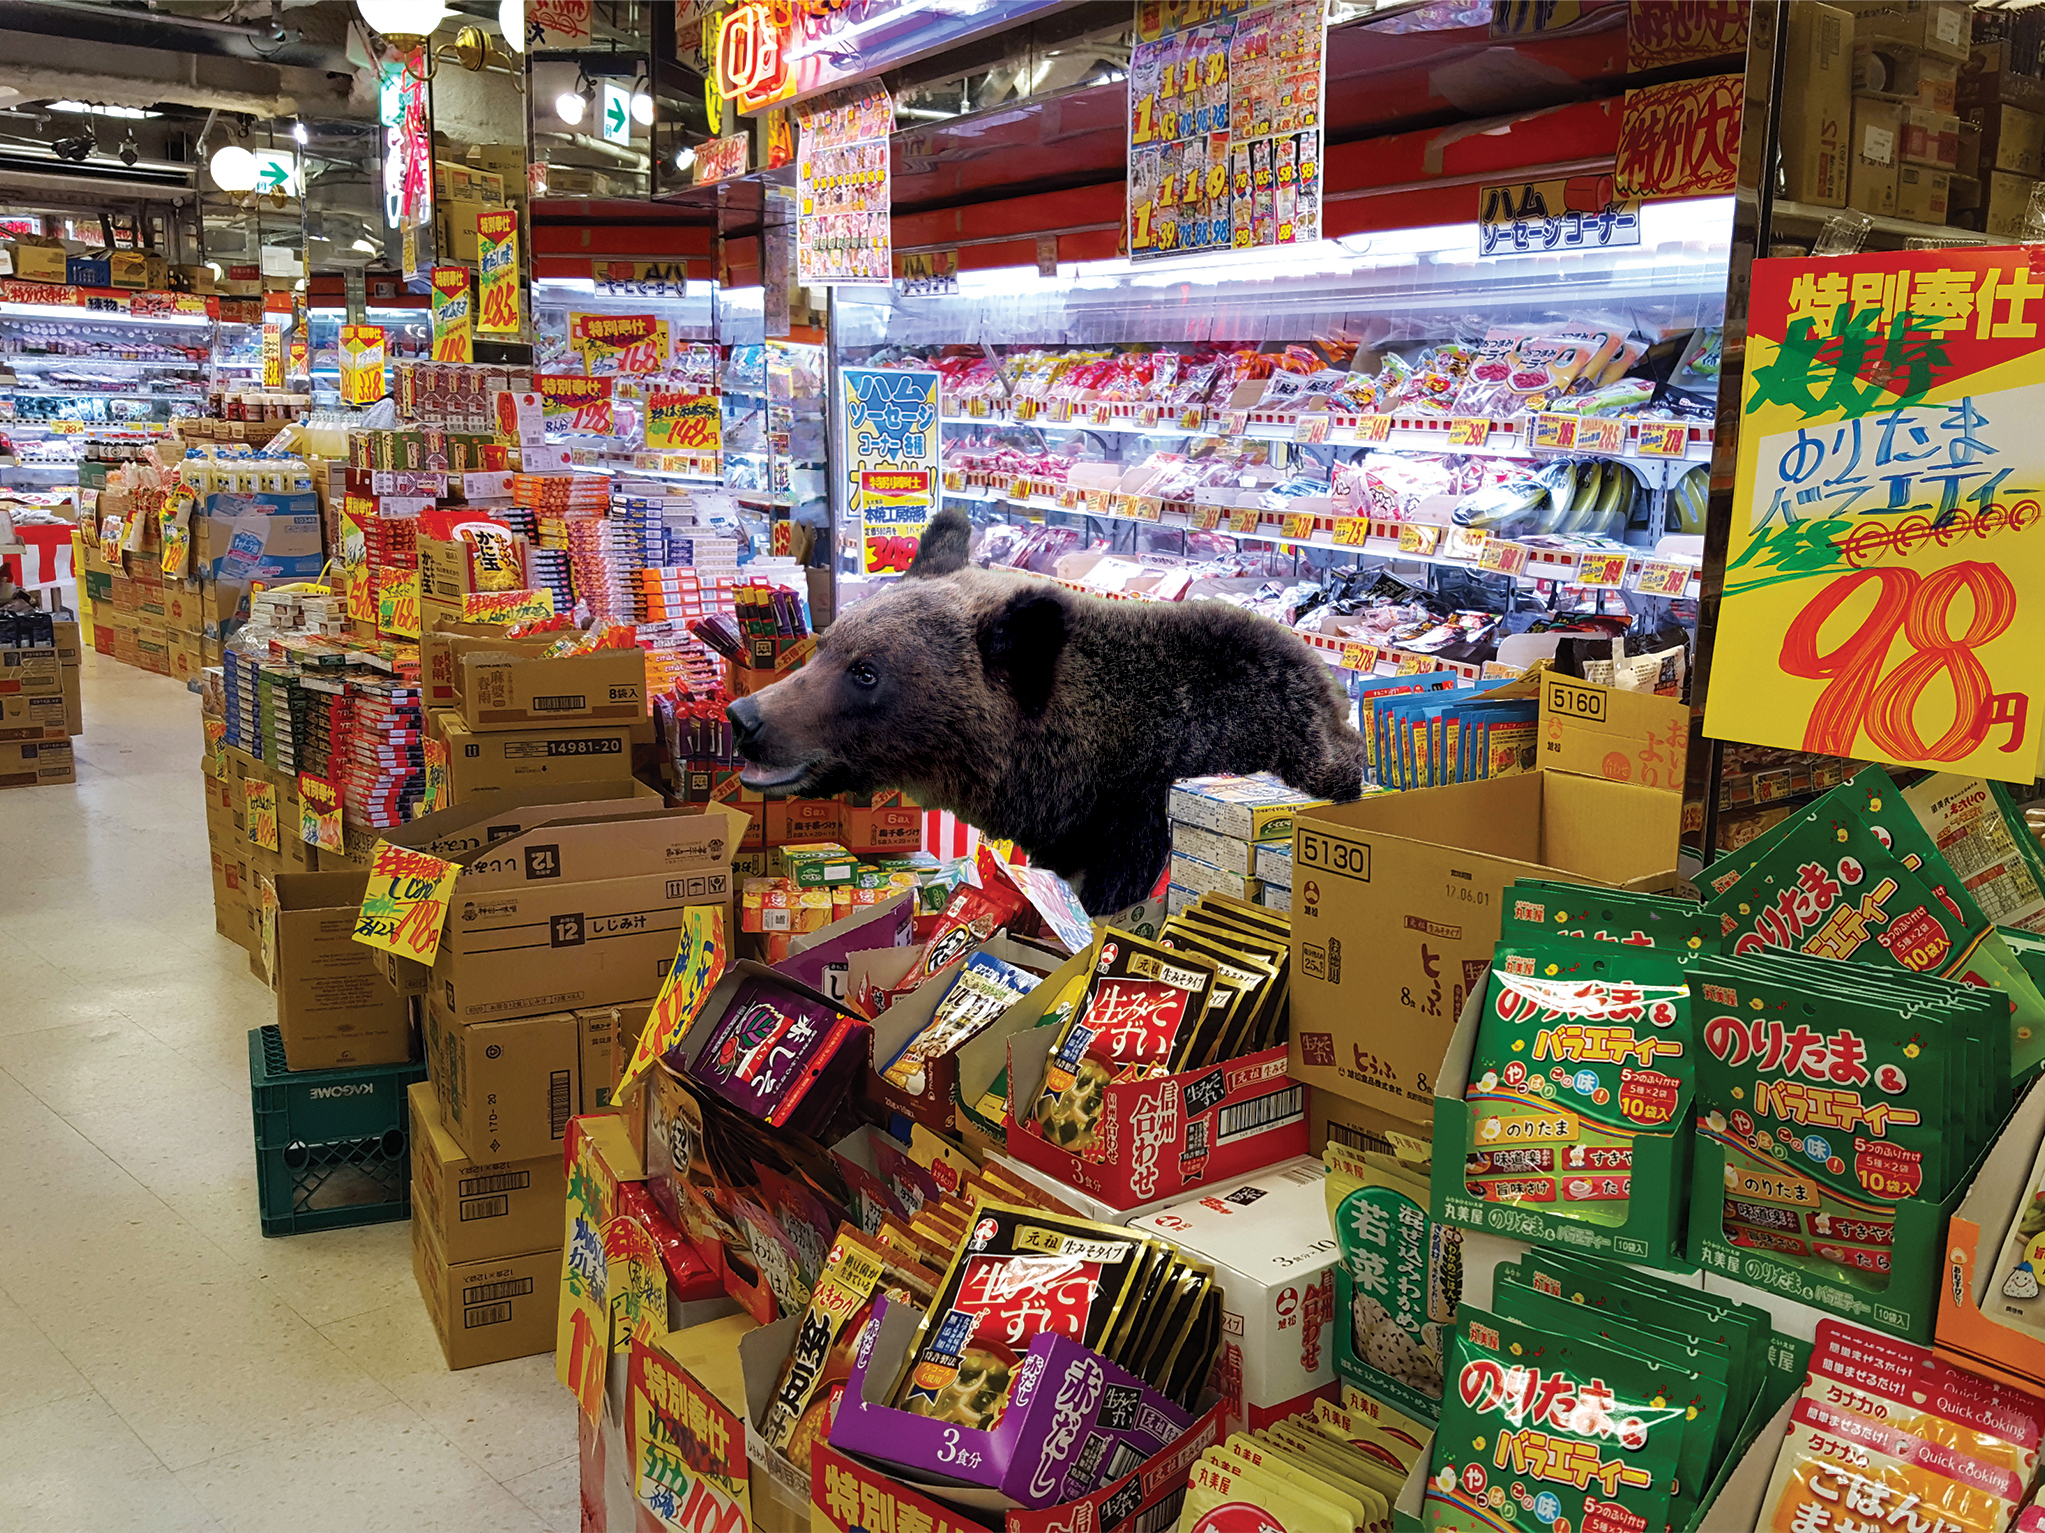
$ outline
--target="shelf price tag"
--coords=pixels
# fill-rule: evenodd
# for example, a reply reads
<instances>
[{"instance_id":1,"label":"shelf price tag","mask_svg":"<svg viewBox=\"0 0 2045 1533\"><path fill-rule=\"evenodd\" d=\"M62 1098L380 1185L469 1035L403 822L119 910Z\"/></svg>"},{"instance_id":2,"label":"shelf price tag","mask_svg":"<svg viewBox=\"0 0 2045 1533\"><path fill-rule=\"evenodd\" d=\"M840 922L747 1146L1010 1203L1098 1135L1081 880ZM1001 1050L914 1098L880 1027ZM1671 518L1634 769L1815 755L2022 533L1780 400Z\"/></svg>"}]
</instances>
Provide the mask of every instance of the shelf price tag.
<instances>
[{"instance_id":1,"label":"shelf price tag","mask_svg":"<svg viewBox=\"0 0 2045 1533\"><path fill-rule=\"evenodd\" d=\"M985 396L975 396L968 400L967 415L972 418L981 419L987 418L991 413L991 404Z\"/></svg>"},{"instance_id":2,"label":"shelf price tag","mask_svg":"<svg viewBox=\"0 0 2045 1533\"><path fill-rule=\"evenodd\" d=\"M1640 422L1637 428L1637 452L1644 457L1682 458L1687 455L1689 426L1683 422L1651 422Z\"/></svg>"},{"instance_id":3,"label":"shelf price tag","mask_svg":"<svg viewBox=\"0 0 2045 1533\"><path fill-rule=\"evenodd\" d=\"M1160 425L1161 407L1155 403L1145 403L1139 409L1137 419L1139 427L1145 430L1154 430Z\"/></svg>"},{"instance_id":4,"label":"shelf price tag","mask_svg":"<svg viewBox=\"0 0 2045 1533\"><path fill-rule=\"evenodd\" d=\"M1430 673L1441 668L1433 658L1422 655L1407 653L1398 653L1396 674L1402 676Z\"/></svg>"},{"instance_id":5,"label":"shelf price tag","mask_svg":"<svg viewBox=\"0 0 2045 1533\"><path fill-rule=\"evenodd\" d=\"M1321 411L1296 416L1294 423L1293 440L1298 443L1309 444L1318 444L1327 442L1331 422L1329 416Z\"/></svg>"},{"instance_id":6,"label":"shelf price tag","mask_svg":"<svg viewBox=\"0 0 2045 1533\"><path fill-rule=\"evenodd\" d=\"M1516 576L1524 572L1529 560L1530 551L1526 546L1501 539L1490 539L1480 556L1479 563L1483 569Z\"/></svg>"},{"instance_id":7,"label":"shelf price tag","mask_svg":"<svg viewBox=\"0 0 2045 1533\"><path fill-rule=\"evenodd\" d=\"M1365 545L1371 530L1368 519L1357 517L1340 517L1333 521L1333 542L1339 546L1358 547Z\"/></svg>"},{"instance_id":8,"label":"shelf price tag","mask_svg":"<svg viewBox=\"0 0 2045 1533\"><path fill-rule=\"evenodd\" d=\"M1113 418L1113 405L1107 401L1097 401L1090 406L1090 419L1092 424L1099 426L1111 425Z\"/></svg>"},{"instance_id":9,"label":"shelf price tag","mask_svg":"<svg viewBox=\"0 0 2045 1533\"><path fill-rule=\"evenodd\" d=\"M1769 803L1790 795L1793 785L1792 774L1787 768L1769 772L1757 773L1753 779L1753 795L1755 803Z\"/></svg>"},{"instance_id":10,"label":"shelf price tag","mask_svg":"<svg viewBox=\"0 0 2045 1533\"><path fill-rule=\"evenodd\" d=\"M1471 449L1486 447L1493 427L1489 417L1454 417L1449 420L1446 445L1452 449L1458 448Z\"/></svg>"},{"instance_id":11,"label":"shelf price tag","mask_svg":"<svg viewBox=\"0 0 2045 1533\"><path fill-rule=\"evenodd\" d=\"M1083 492L1070 486L1062 486L1059 491L1057 498L1059 509L1068 511L1077 510L1082 506Z\"/></svg>"},{"instance_id":12,"label":"shelf price tag","mask_svg":"<svg viewBox=\"0 0 2045 1533\"><path fill-rule=\"evenodd\" d=\"M1060 399L1052 403L1050 409L1051 420L1055 423L1070 423L1074 409L1074 402L1069 399ZM1032 418L1036 412L1036 406L1032 403Z\"/></svg>"},{"instance_id":13,"label":"shelf price tag","mask_svg":"<svg viewBox=\"0 0 2045 1533\"><path fill-rule=\"evenodd\" d=\"M1399 551L1408 554L1431 555L1435 552L1441 530L1438 525L1421 523L1404 523L1399 528Z\"/></svg>"},{"instance_id":14,"label":"shelf price tag","mask_svg":"<svg viewBox=\"0 0 2045 1533\"><path fill-rule=\"evenodd\" d=\"M1190 524L1195 530L1212 531L1218 528L1222 508L1215 506L1195 506L1190 513Z\"/></svg>"},{"instance_id":15,"label":"shelf price tag","mask_svg":"<svg viewBox=\"0 0 2045 1533\"><path fill-rule=\"evenodd\" d=\"M1252 507L1247 508L1239 507L1230 509L1228 519L1229 532L1239 535L1257 534L1262 517L1260 509Z\"/></svg>"},{"instance_id":16,"label":"shelf price tag","mask_svg":"<svg viewBox=\"0 0 2045 1533\"><path fill-rule=\"evenodd\" d=\"M1156 522L1161 519L1165 502L1161 498L1150 496L1139 496L1132 499L1129 514L1136 520Z\"/></svg>"},{"instance_id":17,"label":"shelf price tag","mask_svg":"<svg viewBox=\"0 0 2045 1533\"><path fill-rule=\"evenodd\" d=\"M941 476L942 489L949 492L963 492L966 487L966 477L963 470L949 469L943 472Z\"/></svg>"},{"instance_id":18,"label":"shelf price tag","mask_svg":"<svg viewBox=\"0 0 2045 1533\"><path fill-rule=\"evenodd\" d=\"M1441 552L1447 557L1468 560L1474 563L1481 563L1485 549L1490 541L1490 534L1462 527L1452 527L1447 530L1446 543Z\"/></svg>"},{"instance_id":19,"label":"shelf price tag","mask_svg":"<svg viewBox=\"0 0 2045 1533\"><path fill-rule=\"evenodd\" d=\"M1628 555L1622 552L1600 552L1581 555L1577 580L1568 583L1584 587L1617 589L1622 586L1629 560Z\"/></svg>"},{"instance_id":20,"label":"shelf price tag","mask_svg":"<svg viewBox=\"0 0 2045 1533\"><path fill-rule=\"evenodd\" d=\"M1576 421L1574 435L1575 451L1617 456L1624 454L1626 424L1620 420L1600 417L1578 417Z\"/></svg>"},{"instance_id":21,"label":"shelf price tag","mask_svg":"<svg viewBox=\"0 0 2045 1533\"><path fill-rule=\"evenodd\" d=\"M1347 643L1342 647L1341 668L1367 675L1374 673L1381 654L1378 648L1357 643Z\"/></svg>"},{"instance_id":22,"label":"shelf price tag","mask_svg":"<svg viewBox=\"0 0 2045 1533\"><path fill-rule=\"evenodd\" d=\"M1118 493L1112 496L1111 501L1112 510L1110 514L1120 517L1134 519L1138 514L1136 497L1128 494Z\"/></svg>"},{"instance_id":23,"label":"shelf price tag","mask_svg":"<svg viewBox=\"0 0 2045 1533\"><path fill-rule=\"evenodd\" d=\"M1313 536L1315 528L1315 517L1310 513L1288 513L1282 519L1282 536L1288 539L1299 540L1307 540Z\"/></svg>"},{"instance_id":24,"label":"shelf price tag","mask_svg":"<svg viewBox=\"0 0 2045 1533\"><path fill-rule=\"evenodd\" d=\"M1239 438L1246 434L1248 427L1248 412L1244 410L1231 410L1227 416L1227 435Z\"/></svg>"},{"instance_id":25,"label":"shelf price tag","mask_svg":"<svg viewBox=\"0 0 2045 1533\"><path fill-rule=\"evenodd\" d=\"M1198 431L1202 429L1204 422L1203 412L1197 407L1189 407L1182 411L1179 417L1179 426L1183 429L1189 431Z\"/></svg>"},{"instance_id":26,"label":"shelf price tag","mask_svg":"<svg viewBox=\"0 0 2045 1533\"><path fill-rule=\"evenodd\" d=\"M1355 425L1355 440L1361 444L1382 444L1388 440L1393 418L1383 415L1370 415L1357 418Z\"/></svg>"},{"instance_id":27,"label":"shelf price tag","mask_svg":"<svg viewBox=\"0 0 2045 1533\"><path fill-rule=\"evenodd\" d=\"M1684 595L1693 572L1689 566L1675 563L1650 562L1643 564L1635 583L1635 589L1642 594L1670 597L1680 597Z\"/></svg>"},{"instance_id":28,"label":"shelf price tag","mask_svg":"<svg viewBox=\"0 0 2045 1533\"><path fill-rule=\"evenodd\" d=\"M1028 422L1034 420L1039 411L1040 405L1038 400L1031 398L1015 400L1010 411L1012 419L1018 422Z\"/></svg>"},{"instance_id":29,"label":"shelf price tag","mask_svg":"<svg viewBox=\"0 0 2045 1533\"><path fill-rule=\"evenodd\" d=\"M1578 446L1578 416L1543 412L1533 416L1530 446L1535 451L1570 451Z\"/></svg>"}]
</instances>

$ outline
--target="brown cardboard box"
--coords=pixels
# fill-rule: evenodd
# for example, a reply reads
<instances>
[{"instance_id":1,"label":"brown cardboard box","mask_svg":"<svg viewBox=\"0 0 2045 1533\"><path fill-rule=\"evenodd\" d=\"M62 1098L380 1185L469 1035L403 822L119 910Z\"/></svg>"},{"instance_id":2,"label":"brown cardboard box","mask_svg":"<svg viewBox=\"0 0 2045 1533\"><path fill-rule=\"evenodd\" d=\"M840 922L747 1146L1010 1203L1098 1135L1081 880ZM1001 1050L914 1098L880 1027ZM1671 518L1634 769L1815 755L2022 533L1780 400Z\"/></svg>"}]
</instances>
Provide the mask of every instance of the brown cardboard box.
<instances>
[{"instance_id":1,"label":"brown cardboard box","mask_svg":"<svg viewBox=\"0 0 2045 1533\"><path fill-rule=\"evenodd\" d=\"M554 1351L562 1257L560 1245L528 1254L451 1264L438 1246L429 1222L416 1218L411 1221L415 1276L450 1369L456 1370Z\"/></svg>"},{"instance_id":2,"label":"brown cardboard box","mask_svg":"<svg viewBox=\"0 0 2045 1533\"><path fill-rule=\"evenodd\" d=\"M1539 771L1525 775L1373 797L1301 813L1295 831L1290 1074L1411 1123L1424 1135L1432 1119L1432 1083L1467 993L1480 982L1498 938L1502 891L1519 876L1613 885L1666 887L1676 863L1689 713L1675 701L1544 674L1540 679Z\"/></svg>"},{"instance_id":3,"label":"brown cardboard box","mask_svg":"<svg viewBox=\"0 0 2045 1533\"><path fill-rule=\"evenodd\" d=\"M71 784L75 782L75 759L70 739L45 739L37 741L23 741L0 744L0 789Z\"/></svg>"},{"instance_id":4,"label":"brown cardboard box","mask_svg":"<svg viewBox=\"0 0 2045 1533\"><path fill-rule=\"evenodd\" d=\"M560 658L541 658L546 645L517 641L449 636L446 641L452 656L461 716L473 731L594 726L638 722L646 717L645 652L636 648L601 650Z\"/></svg>"},{"instance_id":5,"label":"brown cardboard box","mask_svg":"<svg viewBox=\"0 0 2045 1533\"><path fill-rule=\"evenodd\" d=\"M1946 172L1919 165L1906 164L1898 168L1897 185L1897 217L1929 224L1942 225L1948 222L1952 177Z\"/></svg>"},{"instance_id":6,"label":"brown cardboard box","mask_svg":"<svg viewBox=\"0 0 2045 1533\"><path fill-rule=\"evenodd\" d=\"M1920 106L1904 105L1903 110L1903 132L1901 157L1904 161L1950 171L1956 167L1959 156L1959 117L1939 113Z\"/></svg>"},{"instance_id":7,"label":"brown cardboard box","mask_svg":"<svg viewBox=\"0 0 2045 1533\"><path fill-rule=\"evenodd\" d=\"M713 807L698 815L683 811L543 823L467 857L449 903L447 928L438 950L430 995L461 1022L648 1000L656 993L678 946L684 906L724 904L730 923L730 859L742 828L735 813Z\"/></svg>"},{"instance_id":8,"label":"brown cardboard box","mask_svg":"<svg viewBox=\"0 0 2045 1533\"><path fill-rule=\"evenodd\" d=\"M164 290L168 279L168 268L164 257L152 253L136 251L113 251L108 254L111 287L141 290Z\"/></svg>"},{"instance_id":9,"label":"brown cardboard box","mask_svg":"<svg viewBox=\"0 0 2045 1533\"><path fill-rule=\"evenodd\" d=\"M625 780L632 776L633 728L628 723L594 728L546 728L518 731L472 732L459 714L444 710L432 716L434 731L448 746L449 804L458 805L485 798L521 799L527 786Z\"/></svg>"},{"instance_id":10,"label":"brown cardboard box","mask_svg":"<svg viewBox=\"0 0 2045 1533\"><path fill-rule=\"evenodd\" d=\"M565 1012L465 1024L453 1020L436 995L428 993L425 1030L428 1061L442 1127L471 1158L488 1161L525 1160L548 1154L559 1156L569 1117L596 1107L585 1100L583 1060L587 1055L598 1074L608 1071L609 1029Z\"/></svg>"},{"instance_id":11,"label":"brown cardboard box","mask_svg":"<svg viewBox=\"0 0 2045 1533\"><path fill-rule=\"evenodd\" d=\"M439 227L442 259L455 262L476 263L478 256L477 217L490 209L491 204L471 198L452 198L436 205L436 216Z\"/></svg>"},{"instance_id":12,"label":"brown cardboard box","mask_svg":"<svg viewBox=\"0 0 2045 1533\"><path fill-rule=\"evenodd\" d=\"M352 940L355 923L367 884L366 874L355 872L286 872L273 878L277 907L267 917L275 926L266 944L275 964L269 979L276 998L277 1022L289 1068L295 1071L405 1062L413 1057L409 1003L385 978L371 948Z\"/></svg>"},{"instance_id":13,"label":"brown cardboard box","mask_svg":"<svg viewBox=\"0 0 2045 1533\"><path fill-rule=\"evenodd\" d=\"M1855 96L1853 104L1853 126L1848 155L1848 205L1860 211L1879 216L1894 216L1896 176L1904 128L1901 104L1867 96Z\"/></svg>"},{"instance_id":14,"label":"brown cardboard box","mask_svg":"<svg viewBox=\"0 0 2045 1533\"><path fill-rule=\"evenodd\" d=\"M55 644L60 663L65 667L74 668L82 665L83 649L79 623L75 621L58 621L53 624Z\"/></svg>"},{"instance_id":15,"label":"brown cardboard box","mask_svg":"<svg viewBox=\"0 0 2045 1533\"><path fill-rule=\"evenodd\" d=\"M651 1001L629 1005L580 1009L575 1013L584 1030L585 1050L584 1098L590 1111L613 1111L615 1087L651 1012Z\"/></svg>"},{"instance_id":16,"label":"brown cardboard box","mask_svg":"<svg viewBox=\"0 0 2045 1533\"><path fill-rule=\"evenodd\" d=\"M58 648L54 646L0 648L0 696L59 696L63 693L65 663Z\"/></svg>"},{"instance_id":17,"label":"brown cardboard box","mask_svg":"<svg viewBox=\"0 0 2045 1533\"><path fill-rule=\"evenodd\" d=\"M1969 0L1845 0L1854 18L1856 37L1883 37L1895 40L1933 56L1962 61L1968 59L1971 42L1971 11Z\"/></svg>"},{"instance_id":18,"label":"brown cardboard box","mask_svg":"<svg viewBox=\"0 0 2045 1533\"><path fill-rule=\"evenodd\" d=\"M1787 10L1788 38L1784 106L1779 129L1789 198L1817 206L1844 207L1847 196L1846 144L1851 130L1853 41L1851 18L1841 8L1813 1Z\"/></svg>"},{"instance_id":19,"label":"brown cardboard box","mask_svg":"<svg viewBox=\"0 0 2045 1533\"><path fill-rule=\"evenodd\" d=\"M82 681L80 667L68 664L64 667L65 681L64 699L65 704L66 733L70 736L80 735L83 731L82 708Z\"/></svg>"},{"instance_id":20,"label":"brown cardboard box","mask_svg":"<svg viewBox=\"0 0 2045 1533\"><path fill-rule=\"evenodd\" d=\"M67 254L61 241L51 240L46 243L30 236L7 242L11 256L13 277L23 280L63 284L67 277Z\"/></svg>"},{"instance_id":21,"label":"brown cardboard box","mask_svg":"<svg viewBox=\"0 0 2045 1533\"><path fill-rule=\"evenodd\" d=\"M566 1181L559 1151L525 1160L478 1162L468 1157L442 1123L433 1084L419 1081L408 1088L411 1129L413 1219L427 1222L440 1249L455 1263L479 1261L554 1247L564 1238Z\"/></svg>"},{"instance_id":22,"label":"brown cardboard box","mask_svg":"<svg viewBox=\"0 0 2045 1533\"><path fill-rule=\"evenodd\" d=\"M70 733L67 724L67 695L59 694L0 696L0 744L68 738Z\"/></svg>"},{"instance_id":23,"label":"brown cardboard box","mask_svg":"<svg viewBox=\"0 0 2045 1533\"><path fill-rule=\"evenodd\" d=\"M1981 134L1978 162L1981 171L1997 170L2035 178L2045 166L2045 115L2004 104L1970 107L1967 119L1979 126Z\"/></svg>"},{"instance_id":24,"label":"brown cardboard box","mask_svg":"<svg viewBox=\"0 0 2045 1533\"><path fill-rule=\"evenodd\" d=\"M1892 38L1856 36L1853 43L1853 90L1881 95L1936 112L1951 114L1958 109L1958 83L1961 66L1956 60L1930 55Z\"/></svg>"},{"instance_id":25,"label":"brown cardboard box","mask_svg":"<svg viewBox=\"0 0 2045 1533\"><path fill-rule=\"evenodd\" d=\"M2045 78L2018 69L2018 44L2012 39L2005 38L1975 43L1958 81L1957 96L1962 111L1972 106L2005 103L2036 112L2045 112Z\"/></svg>"},{"instance_id":26,"label":"brown cardboard box","mask_svg":"<svg viewBox=\"0 0 2045 1533\"><path fill-rule=\"evenodd\" d=\"M2025 237L2029 209L2037 183L2033 178L1996 171L1987 174L1982 203L1968 214L1969 225L1990 234L2018 238Z\"/></svg>"},{"instance_id":27,"label":"brown cardboard box","mask_svg":"<svg viewBox=\"0 0 2045 1533\"><path fill-rule=\"evenodd\" d=\"M460 623L466 597L482 589L475 584L470 557L471 545L461 540L447 541L421 535L417 540L421 619L429 628L441 621Z\"/></svg>"}]
</instances>

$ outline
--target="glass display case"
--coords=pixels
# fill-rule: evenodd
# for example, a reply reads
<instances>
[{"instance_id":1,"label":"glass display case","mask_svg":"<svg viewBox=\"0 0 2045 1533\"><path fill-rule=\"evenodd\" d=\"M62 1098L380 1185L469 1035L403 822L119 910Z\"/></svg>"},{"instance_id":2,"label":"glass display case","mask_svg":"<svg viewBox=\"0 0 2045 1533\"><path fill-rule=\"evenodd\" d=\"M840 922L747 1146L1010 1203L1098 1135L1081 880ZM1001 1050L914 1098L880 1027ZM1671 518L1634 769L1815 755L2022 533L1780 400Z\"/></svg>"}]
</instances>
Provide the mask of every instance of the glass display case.
<instances>
[{"instance_id":1,"label":"glass display case","mask_svg":"<svg viewBox=\"0 0 2045 1533\"><path fill-rule=\"evenodd\" d=\"M430 300L421 294L373 299L364 307L362 323L384 327L387 382L390 364L401 359L429 358L432 353ZM346 306L328 302L311 305L307 311L307 336L312 395L314 407L333 408L339 406L339 343L341 327L349 323Z\"/></svg>"}]
</instances>

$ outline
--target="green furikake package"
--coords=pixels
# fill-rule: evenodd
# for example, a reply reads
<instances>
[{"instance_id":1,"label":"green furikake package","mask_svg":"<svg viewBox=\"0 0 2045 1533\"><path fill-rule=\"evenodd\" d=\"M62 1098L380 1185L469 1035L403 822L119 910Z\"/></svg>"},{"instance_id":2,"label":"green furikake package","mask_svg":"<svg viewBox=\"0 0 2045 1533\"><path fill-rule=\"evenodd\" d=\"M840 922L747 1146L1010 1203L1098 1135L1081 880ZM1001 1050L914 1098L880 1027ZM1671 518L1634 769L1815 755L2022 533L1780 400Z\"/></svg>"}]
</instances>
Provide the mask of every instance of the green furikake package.
<instances>
[{"instance_id":1,"label":"green furikake package","mask_svg":"<svg viewBox=\"0 0 2045 1533\"><path fill-rule=\"evenodd\" d=\"M1454 1326L1461 1289L1461 1231L1429 1219L1429 1189L1425 1172L1376 1152L1360 1152L1332 1140L1323 1151L1329 1171L1323 1186L1336 1243L1336 1369L1343 1382L1432 1425L1439 1416L1446 1339Z\"/></svg>"},{"instance_id":2,"label":"green furikake package","mask_svg":"<svg viewBox=\"0 0 2045 1533\"><path fill-rule=\"evenodd\" d=\"M1706 915L1697 902L1672 896L1608 889L1536 879L1520 879L1506 889L1502 907L1501 940L1556 937L1607 941L1633 946L1668 947L1693 952L1716 945L1718 923Z\"/></svg>"},{"instance_id":3,"label":"green furikake package","mask_svg":"<svg viewBox=\"0 0 2045 1533\"><path fill-rule=\"evenodd\" d=\"M1698 1123L1700 1135L1720 1148L1726 1165L1722 1228L1729 1244L1828 1263L1860 1286L1879 1290L1888 1284L1896 1202L1907 1198L1937 1202L1948 1193L2007 1106L2007 1081L1993 1078L1994 1034L2007 1032L1995 994L1918 976L1840 975L1853 983L1821 990L1817 965L1723 956L1700 961L1691 974L1696 1001Z\"/></svg>"},{"instance_id":4,"label":"green furikake package","mask_svg":"<svg viewBox=\"0 0 2045 1533\"><path fill-rule=\"evenodd\" d=\"M1611 1347L1572 1335L1551 1335L1506 1317L1465 1307L1451 1346L1440 1429L1435 1434L1422 1528L1460 1533L1521 1533L1525 1529L1663 1530L1668 1524L1686 1407L1660 1393L1654 1365Z\"/></svg>"},{"instance_id":5,"label":"green furikake package","mask_svg":"<svg viewBox=\"0 0 2045 1533\"><path fill-rule=\"evenodd\" d=\"M1624 1225L1630 1216L1636 1143L1648 1135L1672 1142L1687 1123L1691 1097L1689 1008L1683 967L1673 951L1582 941L1548 940L1501 944L1494 957L1469 1072L1465 1186L1471 1197L1608 1227ZM1655 1198L1675 1198L1676 1188L1655 1188Z\"/></svg>"}]
</instances>

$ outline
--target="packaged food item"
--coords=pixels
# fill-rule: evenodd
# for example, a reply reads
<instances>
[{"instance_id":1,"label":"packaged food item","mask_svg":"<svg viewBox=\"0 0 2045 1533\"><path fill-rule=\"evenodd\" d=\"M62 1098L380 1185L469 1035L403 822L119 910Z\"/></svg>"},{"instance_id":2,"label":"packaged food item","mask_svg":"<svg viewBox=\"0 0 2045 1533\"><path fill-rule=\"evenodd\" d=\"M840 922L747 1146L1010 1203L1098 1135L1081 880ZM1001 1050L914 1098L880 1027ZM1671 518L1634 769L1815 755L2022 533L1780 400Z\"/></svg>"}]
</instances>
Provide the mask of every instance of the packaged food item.
<instances>
[{"instance_id":1,"label":"packaged food item","mask_svg":"<svg viewBox=\"0 0 2045 1533\"><path fill-rule=\"evenodd\" d=\"M1007 925L1028 903L1022 891L1002 872L1000 859L983 843L974 860L975 883L960 883L954 890L926 946L919 971L927 978Z\"/></svg>"},{"instance_id":2,"label":"packaged food item","mask_svg":"<svg viewBox=\"0 0 2045 1533\"><path fill-rule=\"evenodd\" d=\"M1147 1242L1126 1230L1024 1208L989 1203L975 1210L970 1237L961 1243L915 1337L892 1397L896 1408L985 1431L997 1425L1006 1407L1014 1372L1033 1335L1050 1330L1096 1350L1126 1303Z\"/></svg>"},{"instance_id":3,"label":"packaged food item","mask_svg":"<svg viewBox=\"0 0 2045 1533\"><path fill-rule=\"evenodd\" d=\"M881 1072L884 1079L913 1095L926 1090L928 1062L963 1045L997 1019L1013 1004L1036 987L1039 977L986 952L972 953L945 991L929 1022L891 1059Z\"/></svg>"},{"instance_id":4,"label":"packaged food item","mask_svg":"<svg viewBox=\"0 0 2045 1533\"><path fill-rule=\"evenodd\" d=\"M520 590L524 584L524 568L517 537L508 527L482 521L466 521L457 527L458 536L471 547L474 576L478 589L489 591Z\"/></svg>"},{"instance_id":5,"label":"packaged food item","mask_svg":"<svg viewBox=\"0 0 2045 1533\"><path fill-rule=\"evenodd\" d=\"M1428 1218L1429 1192L1425 1170L1377 1152L1359 1152L1331 1140L1323 1153L1329 1172L1323 1187L1338 1251L1336 1271L1336 1369L1344 1382L1432 1426L1439 1415L1446 1339L1453 1332L1461 1290L1461 1231Z\"/></svg>"},{"instance_id":6,"label":"packaged food item","mask_svg":"<svg viewBox=\"0 0 2045 1533\"><path fill-rule=\"evenodd\" d=\"M1250 1528L1343 1530L1356 1533L1360 1525L1351 1514L1313 1490L1314 1482L1296 1474L1282 1478L1235 1460L1219 1450L1210 1450L1190 1471L1188 1488L1181 1515L1182 1526L1196 1531Z\"/></svg>"}]
</instances>

